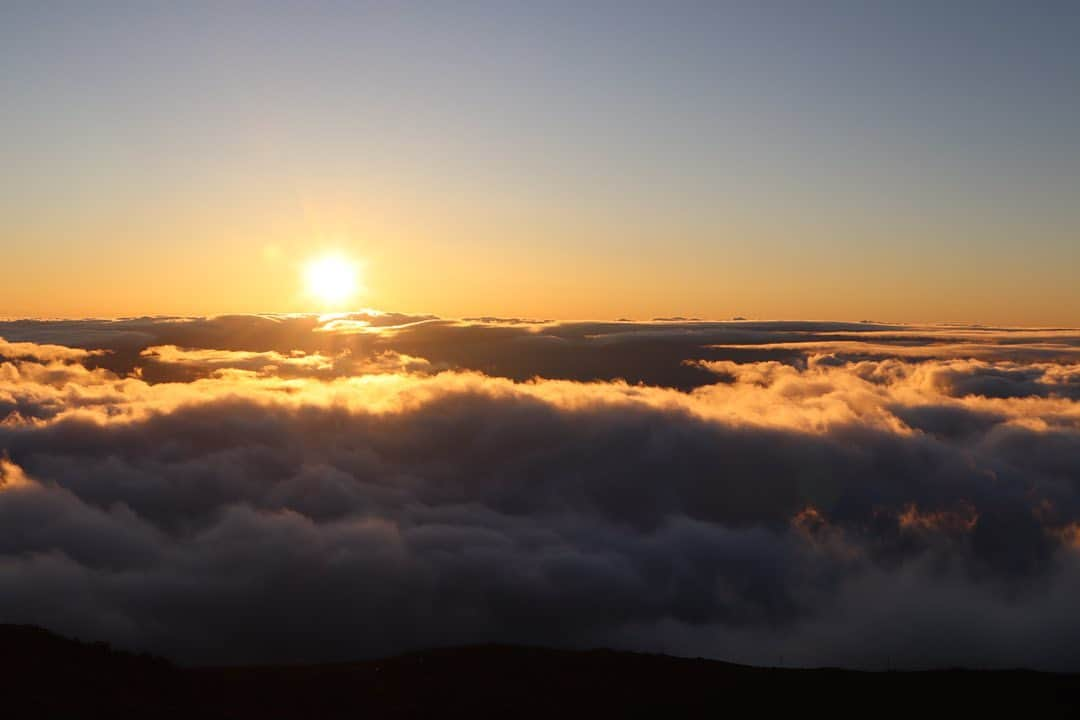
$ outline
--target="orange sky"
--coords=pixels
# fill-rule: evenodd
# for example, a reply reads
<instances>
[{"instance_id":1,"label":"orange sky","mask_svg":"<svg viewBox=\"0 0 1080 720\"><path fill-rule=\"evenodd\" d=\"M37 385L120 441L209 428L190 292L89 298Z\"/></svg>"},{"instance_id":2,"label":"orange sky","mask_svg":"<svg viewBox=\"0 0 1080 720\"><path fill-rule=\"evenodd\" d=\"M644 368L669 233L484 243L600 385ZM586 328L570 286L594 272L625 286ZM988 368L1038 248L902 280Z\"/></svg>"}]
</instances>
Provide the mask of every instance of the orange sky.
<instances>
[{"instance_id":1,"label":"orange sky","mask_svg":"<svg viewBox=\"0 0 1080 720\"><path fill-rule=\"evenodd\" d=\"M1076 102L1075 34L1049 16L982 24L875 8L855 27L846 13L823 25L795 8L780 17L750 5L665 15L647 7L622 8L617 18L597 7L412 9L372 5L316 10L268 9L257 18L225 4L149 9L122 5L83 13L25 4L0 14L0 59L3 63L0 198L0 316L97 316L322 310L303 292L301 266L329 248L349 254L366 269L356 306L436 314L590 318L671 316L956 321L1034 325L1080 325L1080 202L1080 102Z\"/></svg>"}]
</instances>

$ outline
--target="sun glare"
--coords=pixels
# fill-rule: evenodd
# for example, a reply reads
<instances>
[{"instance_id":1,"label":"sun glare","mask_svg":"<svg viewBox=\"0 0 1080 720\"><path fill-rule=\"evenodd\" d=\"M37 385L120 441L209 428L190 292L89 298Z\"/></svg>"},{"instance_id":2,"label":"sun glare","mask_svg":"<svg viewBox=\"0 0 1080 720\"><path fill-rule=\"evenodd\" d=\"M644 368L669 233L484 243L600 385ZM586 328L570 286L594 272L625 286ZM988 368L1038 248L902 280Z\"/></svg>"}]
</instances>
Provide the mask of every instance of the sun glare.
<instances>
[{"instance_id":1,"label":"sun glare","mask_svg":"<svg viewBox=\"0 0 1080 720\"><path fill-rule=\"evenodd\" d=\"M305 267L304 276L307 293L327 305L337 305L350 299L357 293L357 277L358 271L355 263L340 255L325 255L309 261Z\"/></svg>"}]
</instances>

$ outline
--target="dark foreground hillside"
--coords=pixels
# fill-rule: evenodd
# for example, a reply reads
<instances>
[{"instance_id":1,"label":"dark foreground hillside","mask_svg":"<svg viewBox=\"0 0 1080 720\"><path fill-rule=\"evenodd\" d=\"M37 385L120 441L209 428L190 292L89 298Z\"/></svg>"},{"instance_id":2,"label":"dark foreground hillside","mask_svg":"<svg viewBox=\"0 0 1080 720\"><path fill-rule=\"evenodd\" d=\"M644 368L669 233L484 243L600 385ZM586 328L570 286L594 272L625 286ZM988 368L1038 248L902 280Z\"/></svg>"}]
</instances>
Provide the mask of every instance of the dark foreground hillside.
<instances>
[{"instance_id":1,"label":"dark foreground hillside","mask_svg":"<svg viewBox=\"0 0 1080 720\"><path fill-rule=\"evenodd\" d=\"M770 713L820 713L827 717L897 717L916 713L937 716L947 712L1003 714L1016 713L1034 717L1075 717L1080 708L1080 676L1014 671L959 671L866 673L849 671L753 668L714 661L609 651L570 651L508 646L482 646L426 651L383 660L331 665L267 668L179 668L155 658L118 652L103 645L66 640L41 629L22 626L0 626L0 687L4 709L20 712L10 717L162 717L261 718L408 717L655 717L751 711Z\"/></svg>"}]
</instances>

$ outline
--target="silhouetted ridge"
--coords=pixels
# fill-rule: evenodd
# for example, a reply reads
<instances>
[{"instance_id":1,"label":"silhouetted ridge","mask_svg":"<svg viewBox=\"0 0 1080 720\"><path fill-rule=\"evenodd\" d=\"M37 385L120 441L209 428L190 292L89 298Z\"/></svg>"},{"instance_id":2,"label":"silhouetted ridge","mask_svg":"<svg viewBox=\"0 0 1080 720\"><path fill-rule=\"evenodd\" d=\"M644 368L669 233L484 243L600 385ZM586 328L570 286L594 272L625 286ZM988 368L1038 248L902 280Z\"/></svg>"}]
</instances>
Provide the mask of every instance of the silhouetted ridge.
<instances>
[{"instance_id":1,"label":"silhouetted ridge","mask_svg":"<svg viewBox=\"0 0 1080 720\"><path fill-rule=\"evenodd\" d=\"M174 717L189 706L187 693L178 671L168 661L147 655L138 655L117 650L104 643L86 643L64 638L38 627L22 625L0 625L0 689L3 693L4 705L38 713L37 717L52 717L74 713L81 717L113 716L149 712L159 717Z\"/></svg>"},{"instance_id":2,"label":"silhouetted ridge","mask_svg":"<svg viewBox=\"0 0 1080 720\"><path fill-rule=\"evenodd\" d=\"M914 713L939 717L949 713L1010 713L1032 717L1075 717L1080 696L1080 676L1020 671L858 672L834 669L804 670L750 667L717 661L599 649L581 651L505 645L485 645L427 650L379 660L317 665L213 668L180 668L158 658L119 651L99 643L82 643L28 626L0 626L0 688L7 708L19 711L18 717L342 718L347 717L665 717L728 713L825 713L831 717L907 717Z\"/></svg>"}]
</instances>

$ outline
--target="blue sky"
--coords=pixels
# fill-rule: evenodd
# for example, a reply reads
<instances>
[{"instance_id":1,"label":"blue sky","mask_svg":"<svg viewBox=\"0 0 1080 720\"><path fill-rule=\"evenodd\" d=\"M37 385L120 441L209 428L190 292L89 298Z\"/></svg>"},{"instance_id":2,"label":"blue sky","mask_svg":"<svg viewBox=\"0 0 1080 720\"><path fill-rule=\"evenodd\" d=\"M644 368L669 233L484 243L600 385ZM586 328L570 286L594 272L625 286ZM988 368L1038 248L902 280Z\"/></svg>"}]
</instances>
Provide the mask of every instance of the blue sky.
<instances>
[{"instance_id":1,"label":"blue sky","mask_svg":"<svg viewBox=\"0 0 1080 720\"><path fill-rule=\"evenodd\" d=\"M1080 7L1074 3L930 2L482 3L39 3L5 3L0 12L0 154L8 170L0 180L0 243L19 280L0 297L14 315L297 309L258 288L291 283L292 268L262 267L250 278L251 258L266 246L281 247L289 258L331 241L370 261L371 303L438 312L499 312L581 316L681 314L956 319L1043 324L1080 322L1080 294L1073 288L1080 226ZM65 295L76 276L101 285L100 302ZM164 266L187 279L152 286L139 279ZM418 256L443 267L438 289ZM497 277L516 275L518 291Z\"/></svg>"}]
</instances>

